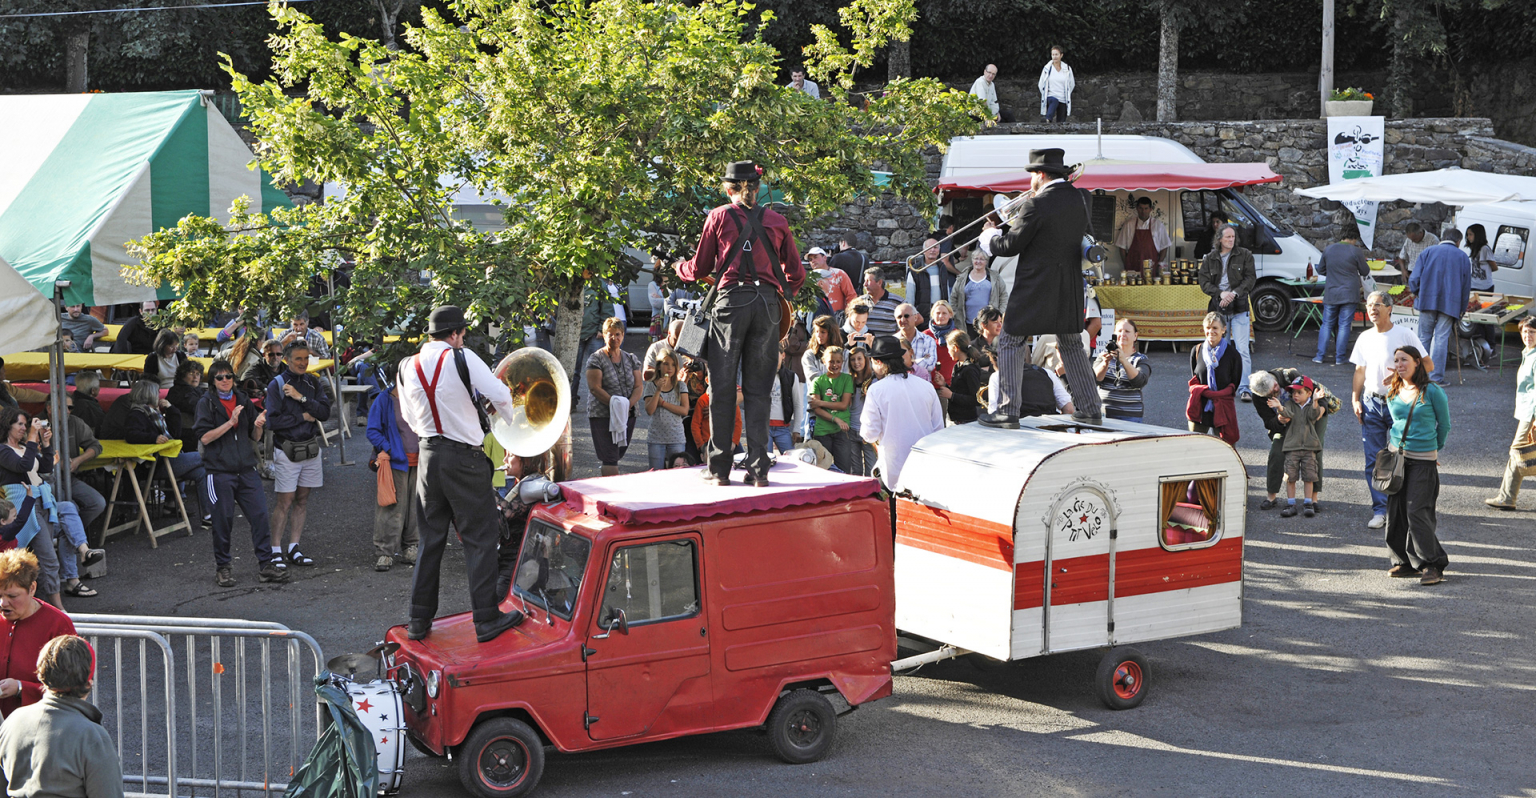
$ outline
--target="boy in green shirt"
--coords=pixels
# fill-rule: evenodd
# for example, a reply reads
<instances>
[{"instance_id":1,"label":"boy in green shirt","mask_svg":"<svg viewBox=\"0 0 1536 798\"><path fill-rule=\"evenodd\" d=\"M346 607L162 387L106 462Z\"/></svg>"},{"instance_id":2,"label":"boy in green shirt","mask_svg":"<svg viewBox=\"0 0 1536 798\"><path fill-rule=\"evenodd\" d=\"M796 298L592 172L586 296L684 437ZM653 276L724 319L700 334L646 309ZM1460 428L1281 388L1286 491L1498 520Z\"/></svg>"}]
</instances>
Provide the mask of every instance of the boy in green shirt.
<instances>
[{"instance_id":1,"label":"boy in green shirt","mask_svg":"<svg viewBox=\"0 0 1536 798\"><path fill-rule=\"evenodd\" d=\"M852 377L842 371L846 354L841 347L829 346L822 351L822 358L827 371L812 381L809 405L816 419L812 437L832 454L836 468L844 473L853 473L853 442L849 436L852 396L854 388Z\"/></svg>"}]
</instances>

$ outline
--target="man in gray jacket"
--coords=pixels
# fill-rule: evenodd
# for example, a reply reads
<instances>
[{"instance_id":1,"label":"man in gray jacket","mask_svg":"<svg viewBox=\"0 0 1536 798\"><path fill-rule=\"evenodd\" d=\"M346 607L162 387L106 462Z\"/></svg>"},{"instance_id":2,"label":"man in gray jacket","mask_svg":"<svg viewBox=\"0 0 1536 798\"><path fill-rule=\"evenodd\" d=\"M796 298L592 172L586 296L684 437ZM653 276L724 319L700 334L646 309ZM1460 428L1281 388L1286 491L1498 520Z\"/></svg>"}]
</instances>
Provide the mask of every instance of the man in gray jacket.
<instances>
[{"instance_id":1,"label":"man in gray jacket","mask_svg":"<svg viewBox=\"0 0 1536 798\"><path fill-rule=\"evenodd\" d=\"M68 635L51 639L40 652L37 665L38 678L46 689L42 701L18 709L0 725L0 769L3 773L5 792L12 798L32 798L36 796L64 796L70 798L123 798L122 770L114 744L100 722L102 713L84 698L90 694L93 654L87 642L78 636Z\"/></svg>"},{"instance_id":2,"label":"man in gray jacket","mask_svg":"<svg viewBox=\"0 0 1536 798\"><path fill-rule=\"evenodd\" d=\"M1324 249L1317 271L1320 276L1326 277L1326 285L1323 296L1323 320L1319 330L1318 347L1313 362L1322 364L1329 345L1330 336L1336 333L1335 364L1347 363L1350 350L1349 341L1355 309L1363 299L1363 280L1371 276L1356 224L1351 222L1344 225L1339 242Z\"/></svg>"}]
</instances>

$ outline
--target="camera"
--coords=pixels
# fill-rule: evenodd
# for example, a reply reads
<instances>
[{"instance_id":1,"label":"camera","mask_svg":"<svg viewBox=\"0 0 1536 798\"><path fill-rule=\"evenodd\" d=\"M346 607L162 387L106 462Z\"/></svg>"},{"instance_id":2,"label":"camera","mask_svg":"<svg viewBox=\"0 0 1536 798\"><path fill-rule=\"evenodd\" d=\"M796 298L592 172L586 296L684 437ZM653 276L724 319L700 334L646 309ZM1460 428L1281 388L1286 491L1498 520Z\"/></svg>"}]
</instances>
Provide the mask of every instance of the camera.
<instances>
[{"instance_id":1,"label":"camera","mask_svg":"<svg viewBox=\"0 0 1536 798\"><path fill-rule=\"evenodd\" d=\"M1110 337L1105 346L1105 350L1107 353L1114 354L1118 352L1118 344L1114 337Z\"/></svg>"}]
</instances>

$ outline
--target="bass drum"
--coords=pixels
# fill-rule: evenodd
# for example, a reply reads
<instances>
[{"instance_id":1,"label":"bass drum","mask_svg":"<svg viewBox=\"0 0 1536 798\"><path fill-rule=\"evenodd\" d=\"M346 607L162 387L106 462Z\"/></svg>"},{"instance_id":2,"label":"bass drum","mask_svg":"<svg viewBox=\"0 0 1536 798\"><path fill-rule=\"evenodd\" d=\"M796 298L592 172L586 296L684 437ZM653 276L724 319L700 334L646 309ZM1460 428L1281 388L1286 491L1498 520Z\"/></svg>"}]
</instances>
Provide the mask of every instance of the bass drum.
<instances>
[{"instance_id":1,"label":"bass drum","mask_svg":"<svg viewBox=\"0 0 1536 798\"><path fill-rule=\"evenodd\" d=\"M363 682L346 682L346 688L357 717L371 733L376 749L380 791L392 794L398 792L402 781L406 731L403 721L403 707L401 695L388 680Z\"/></svg>"}]
</instances>

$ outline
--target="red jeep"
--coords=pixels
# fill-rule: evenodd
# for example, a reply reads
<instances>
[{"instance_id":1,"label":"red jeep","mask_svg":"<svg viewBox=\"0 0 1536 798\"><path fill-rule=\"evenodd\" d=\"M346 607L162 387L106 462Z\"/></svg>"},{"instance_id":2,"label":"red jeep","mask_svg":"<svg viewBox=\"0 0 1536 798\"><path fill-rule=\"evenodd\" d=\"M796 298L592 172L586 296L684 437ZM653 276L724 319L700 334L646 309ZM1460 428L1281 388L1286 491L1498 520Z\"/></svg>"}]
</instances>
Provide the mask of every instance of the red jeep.
<instances>
[{"instance_id":1,"label":"red jeep","mask_svg":"<svg viewBox=\"0 0 1536 798\"><path fill-rule=\"evenodd\" d=\"M695 468L563 483L564 501L537 507L529 519L510 596L501 606L526 612L525 622L487 644L477 644L469 613L438 619L427 639L408 642L403 626L391 629L387 638L401 646L389 661L391 677L404 695L407 731L419 749L456 757L463 786L480 797L530 793L541 776L546 745L567 753L622 746L692 734L765 726L776 755L790 763L816 762L831 746L839 701L851 707L890 695L896 645L890 515L874 480L848 477L801 464L779 464L771 488L704 486Z\"/></svg>"}]
</instances>

